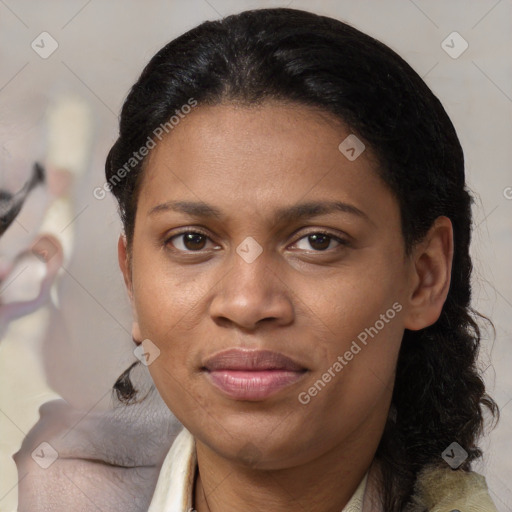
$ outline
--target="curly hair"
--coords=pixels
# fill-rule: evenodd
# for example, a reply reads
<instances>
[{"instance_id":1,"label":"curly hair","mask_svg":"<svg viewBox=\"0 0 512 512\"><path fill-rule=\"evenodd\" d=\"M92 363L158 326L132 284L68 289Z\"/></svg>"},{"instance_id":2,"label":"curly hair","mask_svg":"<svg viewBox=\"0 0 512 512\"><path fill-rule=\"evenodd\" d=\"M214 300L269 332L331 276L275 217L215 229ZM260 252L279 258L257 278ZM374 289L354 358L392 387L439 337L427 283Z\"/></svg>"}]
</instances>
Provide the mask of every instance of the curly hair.
<instances>
[{"instance_id":1,"label":"curly hair","mask_svg":"<svg viewBox=\"0 0 512 512\"><path fill-rule=\"evenodd\" d=\"M477 443L484 426L484 407L497 419L499 412L497 405L486 393L484 383L477 367L480 333L475 319L478 314L470 307L472 262L469 254L472 198L465 184L464 155L453 125L440 102L412 67L387 46L341 21L300 10L277 8L246 11L217 21L205 22L170 42L151 59L130 91L122 108L119 137L109 152L105 165L107 183L117 200L130 252L133 235L138 193L144 168L144 159L126 172L126 163L138 148L183 105L195 98L199 105L235 102L250 106L271 99L314 107L335 116L377 154L379 165L377 171L394 195L400 207L401 227L407 253L425 236L437 217L446 216L451 220L454 232L454 251L450 289L439 319L434 325L418 331L405 331L396 368L396 377L390 412L375 458L380 462L383 508L389 512L407 510L420 471L430 465L446 465L440 455L455 440L469 453L459 470L470 470L472 461L481 456ZM119 399L129 401L137 393L130 383L128 369L115 386Z\"/></svg>"}]
</instances>

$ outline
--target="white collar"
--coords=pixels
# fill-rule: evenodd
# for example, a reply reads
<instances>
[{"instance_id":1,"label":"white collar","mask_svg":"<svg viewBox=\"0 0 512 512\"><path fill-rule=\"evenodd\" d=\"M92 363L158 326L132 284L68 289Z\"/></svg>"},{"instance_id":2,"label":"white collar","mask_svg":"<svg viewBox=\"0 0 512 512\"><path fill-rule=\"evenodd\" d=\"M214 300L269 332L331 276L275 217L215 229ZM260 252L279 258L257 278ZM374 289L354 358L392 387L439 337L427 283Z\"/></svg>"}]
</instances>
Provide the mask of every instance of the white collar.
<instances>
[{"instance_id":1,"label":"white collar","mask_svg":"<svg viewBox=\"0 0 512 512\"><path fill-rule=\"evenodd\" d=\"M184 427L174 441L163 463L148 512L193 512L193 489L197 462L194 436ZM355 492L345 507L341 512L361 512L368 474L366 473Z\"/></svg>"}]
</instances>

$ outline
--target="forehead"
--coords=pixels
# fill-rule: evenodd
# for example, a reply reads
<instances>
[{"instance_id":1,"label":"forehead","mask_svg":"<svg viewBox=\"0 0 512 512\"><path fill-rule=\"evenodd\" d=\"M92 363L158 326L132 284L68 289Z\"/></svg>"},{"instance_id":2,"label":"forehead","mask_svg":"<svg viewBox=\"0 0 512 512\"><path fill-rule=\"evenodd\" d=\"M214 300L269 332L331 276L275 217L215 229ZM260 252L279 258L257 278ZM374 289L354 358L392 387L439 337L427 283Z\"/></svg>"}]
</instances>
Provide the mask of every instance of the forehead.
<instances>
[{"instance_id":1,"label":"forehead","mask_svg":"<svg viewBox=\"0 0 512 512\"><path fill-rule=\"evenodd\" d=\"M276 164L286 160L301 158L321 162L325 153L338 156L338 145L344 137L350 133L340 120L332 115L304 105L268 101L260 105L243 106L235 103L196 107L193 111L181 119L151 153L148 168L158 158L164 160L170 157L205 162L211 155L216 155L216 159L210 162L212 166L226 161L241 163L245 160L252 160L253 166L255 157L263 162L272 161ZM181 155L176 154L177 149Z\"/></svg>"},{"instance_id":2,"label":"forehead","mask_svg":"<svg viewBox=\"0 0 512 512\"><path fill-rule=\"evenodd\" d=\"M156 146L147 157L139 198L139 206L147 213L158 203L178 198L213 203L216 199L226 207L240 211L263 204L276 206L301 200L329 199L365 203L376 201L376 195L390 195L389 191L376 172L377 160L368 147L355 159L351 161L339 148L348 137L355 137L342 122L330 114L303 105L267 102L258 106L242 106L234 104L199 106L183 118Z\"/></svg>"}]
</instances>

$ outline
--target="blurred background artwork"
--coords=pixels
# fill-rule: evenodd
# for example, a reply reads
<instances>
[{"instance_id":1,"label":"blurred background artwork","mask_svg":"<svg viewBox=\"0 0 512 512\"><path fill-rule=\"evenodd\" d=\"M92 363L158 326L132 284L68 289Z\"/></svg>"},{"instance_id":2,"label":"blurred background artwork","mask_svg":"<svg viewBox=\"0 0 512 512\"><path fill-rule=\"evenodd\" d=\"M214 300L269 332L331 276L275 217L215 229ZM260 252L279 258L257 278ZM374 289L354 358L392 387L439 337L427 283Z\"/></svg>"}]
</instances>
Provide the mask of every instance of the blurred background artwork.
<instances>
[{"instance_id":1,"label":"blurred background artwork","mask_svg":"<svg viewBox=\"0 0 512 512\"><path fill-rule=\"evenodd\" d=\"M121 227L113 197L96 193L104 184L104 160L117 135L118 114L128 91L151 56L167 42L200 22L253 8L290 6L336 17L383 41L408 61L440 99L455 125L465 153L468 185L475 192L473 248L474 270L474 308L492 319L497 332L484 331L480 361L489 390L502 409L502 420L482 446L486 457L475 469L486 476L491 495L500 512L512 511L512 270L510 262L512 251L512 2L508 0L455 0L448 3L423 0L323 0L313 3L302 0L154 0L62 1L0 0L0 512L16 511L18 475L11 457L38 419L40 405L61 396L75 407L98 412L111 404L111 388L117 377L135 360L131 335L131 314L117 262L117 240Z\"/></svg>"}]
</instances>

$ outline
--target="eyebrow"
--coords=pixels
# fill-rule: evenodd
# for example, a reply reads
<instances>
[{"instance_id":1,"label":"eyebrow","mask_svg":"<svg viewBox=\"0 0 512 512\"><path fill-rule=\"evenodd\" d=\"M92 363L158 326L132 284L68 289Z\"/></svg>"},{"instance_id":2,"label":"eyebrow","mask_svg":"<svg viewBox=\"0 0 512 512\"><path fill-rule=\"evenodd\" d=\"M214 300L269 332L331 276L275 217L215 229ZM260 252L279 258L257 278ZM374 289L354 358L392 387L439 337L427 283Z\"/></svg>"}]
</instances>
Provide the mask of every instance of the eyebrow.
<instances>
[{"instance_id":1,"label":"eyebrow","mask_svg":"<svg viewBox=\"0 0 512 512\"><path fill-rule=\"evenodd\" d=\"M311 201L277 209L274 213L273 220L274 224L285 223L301 220L331 213L340 212L351 214L359 217L371 222L367 214L353 205L339 201ZM148 214L150 216L169 211L174 211L186 214L198 218L214 218L220 220L224 218L222 212L217 208L204 202L182 201L169 201L151 208Z\"/></svg>"}]
</instances>

